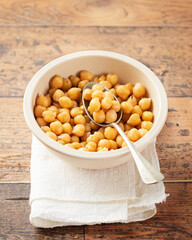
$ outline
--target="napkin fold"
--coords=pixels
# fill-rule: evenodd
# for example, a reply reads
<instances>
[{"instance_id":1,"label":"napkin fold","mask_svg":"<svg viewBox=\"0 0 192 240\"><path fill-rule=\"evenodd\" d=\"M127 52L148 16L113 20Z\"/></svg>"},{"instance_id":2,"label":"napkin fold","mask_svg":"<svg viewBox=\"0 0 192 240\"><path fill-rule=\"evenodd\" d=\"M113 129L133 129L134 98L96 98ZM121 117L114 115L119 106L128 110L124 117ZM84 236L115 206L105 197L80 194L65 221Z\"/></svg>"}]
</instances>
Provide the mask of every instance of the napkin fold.
<instances>
[{"instance_id":1,"label":"napkin fold","mask_svg":"<svg viewBox=\"0 0 192 240\"><path fill-rule=\"evenodd\" d=\"M167 196L165 193L164 183L160 183L149 185L144 184L141 179L132 157L124 164L113 168L93 170L77 168L55 155L55 152L40 142L37 138L33 136L32 143L31 166L31 184L30 201L31 208L30 221L35 227L51 228L59 226L92 224L96 224L118 222L126 223L136 221L141 221L150 218L156 214L156 208L155 204L165 201ZM159 163L154 140L142 153L153 166L159 169Z\"/></svg>"}]
</instances>

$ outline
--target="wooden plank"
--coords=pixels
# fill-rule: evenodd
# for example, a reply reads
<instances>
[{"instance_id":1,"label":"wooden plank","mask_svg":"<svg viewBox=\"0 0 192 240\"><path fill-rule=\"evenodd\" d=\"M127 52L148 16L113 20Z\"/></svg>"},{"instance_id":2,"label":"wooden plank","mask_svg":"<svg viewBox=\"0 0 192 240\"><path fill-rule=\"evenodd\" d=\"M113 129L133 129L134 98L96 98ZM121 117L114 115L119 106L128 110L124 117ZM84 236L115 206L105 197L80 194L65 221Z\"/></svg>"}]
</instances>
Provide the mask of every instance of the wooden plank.
<instances>
[{"instance_id":1,"label":"wooden plank","mask_svg":"<svg viewBox=\"0 0 192 240\"><path fill-rule=\"evenodd\" d=\"M1 26L37 26L41 25L46 26L54 25L59 26L96 26L94 25L103 26L170 26L190 26L192 22L192 18L191 14L192 8L192 2L189 0L182 1L176 0L170 0L168 1L164 0L160 1L156 0L137 0L133 1L129 0L92 1L86 0L87 1L69 0L65 1L59 0L55 1L47 0L48 1L39 0L38 2L21 0L10 0L8 1L1 1L0 8L0 20Z\"/></svg>"},{"instance_id":2,"label":"wooden plank","mask_svg":"<svg viewBox=\"0 0 192 240\"><path fill-rule=\"evenodd\" d=\"M119 52L134 58L142 62L153 70L162 81L169 97L186 97L192 96L192 87L191 74L192 76L191 59L192 47L191 42L192 28L183 28L139 27L87 27L81 28L77 27L49 28L38 27L22 28L9 28L3 27L1 29L0 48L0 57L1 61L0 70L0 96L20 97L24 95L24 90L31 78L37 70L48 62L58 57L71 52L82 50L88 50L99 49Z\"/></svg>"},{"instance_id":3,"label":"wooden plank","mask_svg":"<svg viewBox=\"0 0 192 240\"><path fill-rule=\"evenodd\" d=\"M192 109L188 107L192 102L192 98L169 98L169 112L166 124L157 139L157 151L159 156L162 173L164 173L167 181L174 180L186 180L192 178L192 167L191 163L192 141L191 137L192 127L191 123L192 113ZM26 124L23 116L22 107L22 98L1 98L0 101L1 110L0 121L2 127L0 131L1 138L0 147L0 182L30 182L30 155L31 133Z\"/></svg>"},{"instance_id":4,"label":"wooden plank","mask_svg":"<svg viewBox=\"0 0 192 240\"><path fill-rule=\"evenodd\" d=\"M170 194L166 202L157 206L157 213L153 218L143 222L138 222L126 224L106 224L90 226L85 226L85 240L94 239L106 239L104 240L113 239L155 239L160 240L180 239L187 240L192 238L192 231L191 224L192 220L191 207L192 183L165 183L166 192ZM51 229L36 229L30 224L28 219L29 217L30 208L28 202L29 192L30 184L6 184L0 183L0 190L1 194L0 203L0 239L14 239L18 237L18 239L31 239L32 237L40 239L83 239L83 232L82 227L67 227Z\"/></svg>"}]
</instances>

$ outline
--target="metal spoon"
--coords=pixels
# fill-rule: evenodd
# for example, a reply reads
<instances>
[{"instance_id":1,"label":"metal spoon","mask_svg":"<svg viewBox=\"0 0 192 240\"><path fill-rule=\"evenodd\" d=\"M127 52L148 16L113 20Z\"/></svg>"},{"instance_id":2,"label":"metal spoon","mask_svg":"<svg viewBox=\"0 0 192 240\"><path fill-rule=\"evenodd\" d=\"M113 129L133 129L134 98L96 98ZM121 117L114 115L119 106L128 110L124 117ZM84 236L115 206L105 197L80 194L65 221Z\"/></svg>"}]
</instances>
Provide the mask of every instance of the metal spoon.
<instances>
[{"instance_id":1,"label":"metal spoon","mask_svg":"<svg viewBox=\"0 0 192 240\"><path fill-rule=\"evenodd\" d=\"M124 140L128 147L130 151L135 162L141 177L144 183L149 184L157 183L158 182L163 180L164 178L163 174L162 174L147 161L136 148L126 135L123 130L119 127L118 122L121 120L122 116L122 108L118 113L118 114L116 122L107 124L108 123L99 123L95 122L88 110L89 103L90 101L85 100L82 94L82 101L86 112L89 117L93 122L102 127L112 126L117 129L117 130ZM91 89L93 85L98 84L102 86L105 90L111 92L113 95L116 101L118 101L118 100L114 94L106 87L99 83L95 82L90 82L84 87L83 91L86 89Z\"/></svg>"}]
</instances>

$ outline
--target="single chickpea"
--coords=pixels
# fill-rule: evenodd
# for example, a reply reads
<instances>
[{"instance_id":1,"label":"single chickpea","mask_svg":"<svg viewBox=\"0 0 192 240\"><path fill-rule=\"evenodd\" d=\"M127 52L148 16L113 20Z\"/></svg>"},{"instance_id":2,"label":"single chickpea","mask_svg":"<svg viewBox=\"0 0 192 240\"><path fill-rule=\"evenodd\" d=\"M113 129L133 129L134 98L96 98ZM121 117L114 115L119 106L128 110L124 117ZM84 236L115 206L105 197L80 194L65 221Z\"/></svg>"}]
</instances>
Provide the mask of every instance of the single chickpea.
<instances>
[{"instance_id":1,"label":"single chickpea","mask_svg":"<svg viewBox=\"0 0 192 240\"><path fill-rule=\"evenodd\" d=\"M124 85L121 85L117 87L116 91L118 96L122 98L123 100L127 100L127 99L130 94L130 90Z\"/></svg>"},{"instance_id":2,"label":"single chickpea","mask_svg":"<svg viewBox=\"0 0 192 240\"><path fill-rule=\"evenodd\" d=\"M112 101L110 97L104 97L101 102L101 107L105 109L109 109L112 105Z\"/></svg>"},{"instance_id":3,"label":"single chickpea","mask_svg":"<svg viewBox=\"0 0 192 240\"><path fill-rule=\"evenodd\" d=\"M38 105L37 105L34 110L35 117L40 118L42 117L42 113L47 109L45 107Z\"/></svg>"},{"instance_id":4,"label":"single chickpea","mask_svg":"<svg viewBox=\"0 0 192 240\"><path fill-rule=\"evenodd\" d=\"M117 119L117 113L114 111L116 110L110 109L106 112L106 123L111 123L116 121Z\"/></svg>"},{"instance_id":5,"label":"single chickpea","mask_svg":"<svg viewBox=\"0 0 192 240\"><path fill-rule=\"evenodd\" d=\"M43 112L42 115L43 119L47 122L49 123L54 121L56 116L56 113L53 112L49 110L47 110Z\"/></svg>"},{"instance_id":6,"label":"single chickpea","mask_svg":"<svg viewBox=\"0 0 192 240\"><path fill-rule=\"evenodd\" d=\"M139 131L135 128L132 128L128 133L128 135L127 135L130 140L134 142L138 140L140 137Z\"/></svg>"},{"instance_id":7,"label":"single chickpea","mask_svg":"<svg viewBox=\"0 0 192 240\"><path fill-rule=\"evenodd\" d=\"M67 91L72 87L72 83L71 82L68 78L64 78L63 80L63 84L62 89L63 91Z\"/></svg>"},{"instance_id":8,"label":"single chickpea","mask_svg":"<svg viewBox=\"0 0 192 240\"><path fill-rule=\"evenodd\" d=\"M61 112L63 113L58 114L57 119L58 117L58 120L62 123L69 123L70 121L70 114L66 111Z\"/></svg>"},{"instance_id":9,"label":"single chickpea","mask_svg":"<svg viewBox=\"0 0 192 240\"><path fill-rule=\"evenodd\" d=\"M74 75L71 75L69 78L71 82L73 87L77 87L80 81L80 78Z\"/></svg>"},{"instance_id":10,"label":"single chickpea","mask_svg":"<svg viewBox=\"0 0 192 240\"><path fill-rule=\"evenodd\" d=\"M132 126L127 123L125 124L124 125L125 131L128 131L132 129L134 127Z\"/></svg>"},{"instance_id":11,"label":"single chickpea","mask_svg":"<svg viewBox=\"0 0 192 240\"><path fill-rule=\"evenodd\" d=\"M135 126L139 124L140 124L141 120L138 114L137 113L133 113L135 114L132 114L127 122L129 125Z\"/></svg>"},{"instance_id":12,"label":"single chickpea","mask_svg":"<svg viewBox=\"0 0 192 240\"><path fill-rule=\"evenodd\" d=\"M92 134L89 132L85 132L83 136L81 137L81 141L85 142L84 141L86 142L88 137Z\"/></svg>"},{"instance_id":13,"label":"single chickpea","mask_svg":"<svg viewBox=\"0 0 192 240\"><path fill-rule=\"evenodd\" d=\"M110 93L111 89L110 91L105 91L104 93L104 97L108 97L112 100L114 100L114 96L113 95L111 91Z\"/></svg>"},{"instance_id":14,"label":"single chickpea","mask_svg":"<svg viewBox=\"0 0 192 240\"><path fill-rule=\"evenodd\" d=\"M104 127L100 127L98 131L102 133L103 135L104 133L105 128Z\"/></svg>"},{"instance_id":15,"label":"single chickpea","mask_svg":"<svg viewBox=\"0 0 192 240\"><path fill-rule=\"evenodd\" d=\"M110 140L105 139L101 139L98 143L98 147L101 147L110 149L111 145L109 141Z\"/></svg>"},{"instance_id":16,"label":"single chickpea","mask_svg":"<svg viewBox=\"0 0 192 240\"><path fill-rule=\"evenodd\" d=\"M112 88L112 84L108 81L100 81L100 85L101 84L109 89L111 89Z\"/></svg>"},{"instance_id":17,"label":"single chickpea","mask_svg":"<svg viewBox=\"0 0 192 240\"><path fill-rule=\"evenodd\" d=\"M40 127L48 125L47 124L47 122L42 118L37 118L36 120L37 122Z\"/></svg>"},{"instance_id":18,"label":"single chickpea","mask_svg":"<svg viewBox=\"0 0 192 240\"><path fill-rule=\"evenodd\" d=\"M135 97L139 98L144 96L146 91L145 92L145 87L140 83L136 83L134 87L133 88L133 93Z\"/></svg>"},{"instance_id":19,"label":"single chickpea","mask_svg":"<svg viewBox=\"0 0 192 240\"><path fill-rule=\"evenodd\" d=\"M53 105L47 108L47 110L49 110L55 113L56 115L56 117L59 112L58 108Z\"/></svg>"},{"instance_id":20,"label":"single chickpea","mask_svg":"<svg viewBox=\"0 0 192 240\"><path fill-rule=\"evenodd\" d=\"M95 98L91 100L89 105L88 110L91 112L95 112L99 111L101 106L100 102L98 98Z\"/></svg>"},{"instance_id":21,"label":"single chickpea","mask_svg":"<svg viewBox=\"0 0 192 240\"><path fill-rule=\"evenodd\" d=\"M118 124L123 131L125 130L125 128L123 122L120 121Z\"/></svg>"},{"instance_id":22,"label":"single chickpea","mask_svg":"<svg viewBox=\"0 0 192 240\"><path fill-rule=\"evenodd\" d=\"M112 86L116 85L118 81L118 77L117 74L114 74L108 73L106 77L106 80L110 82Z\"/></svg>"},{"instance_id":23,"label":"single chickpea","mask_svg":"<svg viewBox=\"0 0 192 240\"><path fill-rule=\"evenodd\" d=\"M93 142L98 143L99 141L99 137L97 135L91 134L91 135L87 137L86 142L88 143L89 142Z\"/></svg>"},{"instance_id":24,"label":"single chickpea","mask_svg":"<svg viewBox=\"0 0 192 240\"><path fill-rule=\"evenodd\" d=\"M57 139L57 135L54 133L50 131L46 132L46 134L51 138L56 141Z\"/></svg>"},{"instance_id":25,"label":"single chickpea","mask_svg":"<svg viewBox=\"0 0 192 240\"><path fill-rule=\"evenodd\" d=\"M127 143L126 145L125 141L123 141L122 146L122 148L127 147Z\"/></svg>"},{"instance_id":26,"label":"single chickpea","mask_svg":"<svg viewBox=\"0 0 192 240\"><path fill-rule=\"evenodd\" d=\"M110 151L111 149L116 150L118 147L117 142L113 140L109 140L110 144Z\"/></svg>"},{"instance_id":27,"label":"single chickpea","mask_svg":"<svg viewBox=\"0 0 192 240\"><path fill-rule=\"evenodd\" d=\"M90 132L91 130L91 124L89 123L85 123L85 132Z\"/></svg>"},{"instance_id":28,"label":"single chickpea","mask_svg":"<svg viewBox=\"0 0 192 240\"><path fill-rule=\"evenodd\" d=\"M134 106L131 112L133 115L133 113L137 113L141 118L142 114L142 111L140 107L141 106L135 105L137 106Z\"/></svg>"},{"instance_id":29,"label":"single chickpea","mask_svg":"<svg viewBox=\"0 0 192 240\"><path fill-rule=\"evenodd\" d=\"M98 131L96 131L96 133L95 131L93 135L95 136L100 140L105 138L104 134L102 132Z\"/></svg>"},{"instance_id":30,"label":"single chickpea","mask_svg":"<svg viewBox=\"0 0 192 240\"><path fill-rule=\"evenodd\" d=\"M82 90L83 90L86 84L90 82L87 80L83 80L79 82L78 87L79 88Z\"/></svg>"},{"instance_id":31,"label":"single chickpea","mask_svg":"<svg viewBox=\"0 0 192 240\"><path fill-rule=\"evenodd\" d=\"M63 84L63 78L61 76L57 75L56 75L51 79L50 84L52 88L58 88L56 89L61 88L62 88Z\"/></svg>"},{"instance_id":32,"label":"single chickpea","mask_svg":"<svg viewBox=\"0 0 192 240\"><path fill-rule=\"evenodd\" d=\"M102 86L99 84L94 84L92 87L92 91L95 92L93 91L99 90L103 92L104 90L103 86Z\"/></svg>"},{"instance_id":33,"label":"single chickpea","mask_svg":"<svg viewBox=\"0 0 192 240\"><path fill-rule=\"evenodd\" d=\"M65 95L63 91L59 89L57 89L53 95L53 100L57 102L59 102L59 99Z\"/></svg>"},{"instance_id":34,"label":"single chickpea","mask_svg":"<svg viewBox=\"0 0 192 240\"><path fill-rule=\"evenodd\" d=\"M116 89L115 88L111 88L110 91L116 96L117 96Z\"/></svg>"},{"instance_id":35,"label":"single chickpea","mask_svg":"<svg viewBox=\"0 0 192 240\"><path fill-rule=\"evenodd\" d=\"M85 147L87 143L86 142L85 140L84 142L82 142L80 143L82 147Z\"/></svg>"},{"instance_id":36,"label":"single chickpea","mask_svg":"<svg viewBox=\"0 0 192 240\"><path fill-rule=\"evenodd\" d=\"M82 115L78 115L74 117L74 122L76 125L79 124L85 124L86 122L86 120L84 116Z\"/></svg>"},{"instance_id":37,"label":"single chickpea","mask_svg":"<svg viewBox=\"0 0 192 240\"><path fill-rule=\"evenodd\" d=\"M90 123L92 130L97 131L99 129L99 125L98 125L92 121L90 121Z\"/></svg>"},{"instance_id":38,"label":"single chickpea","mask_svg":"<svg viewBox=\"0 0 192 240\"><path fill-rule=\"evenodd\" d=\"M73 100L72 101L72 108L78 107L78 105L77 101Z\"/></svg>"},{"instance_id":39,"label":"single chickpea","mask_svg":"<svg viewBox=\"0 0 192 240\"><path fill-rule=\"evenodd\" d=\"M114 100L113 99L111 109L115 110L115 112L119 112L121 108L121 105L118 101Z\"/></svg>"},{"instance_id":40,"label":"single chickpea","mask_svg":"<svg viewBox=\"0 0 192 240\"><path fill-rule=\"evenodd\" d=\"M133 107L133 105L132 104L127 102L128 101L125 101L121 103L121 106L123 113L128 114L132 111Z\"/></svg>"},{"instance_id":41,"label":"single chickpea","mask_svg":"<svg viewBox=\"0 0 192 240\"><path fill-rule=\"evenodd\" d=\"M58 88L50 88L48 91L49 94L52 99L53 95L57 89Z\"/></svg>"},{"instance_id":42,"label":"single chickpea","mask_svg":"<svg viewBox=\"0 0 192 240\"><path fill-rule=\"evenodd\" d=\"M85 126L82 124L76 124L78 125L74 126L72 133L77 136L80 137L82 137L84 135L85 131Z\"/></svg>"},{"instance_id":43,"label":"single chickpea","mask_svg":"<svg viewBox=\"0 0 192 240\"><path fill-rule=\"evenodd\" d=\"M71 139L70 135L66 133L64 133L60 135L59 134L58 139L63 141L64 143L65 144L70 143Z\"/></svg>"},{"instance_id":44,"label":"single chickpea","mask_svg":"<svg viewBox=\"0 0 192 240\"><path fill-rule=\"evenodd\" d=\"M50 127L51 131L57 135L60 135L63 131L63 124L62 126L61 122L57 121L53 122L50 124Z\"/></svg>"},{"instance_id":45,"label":"single chickpea","mask_svg":"<svg viewBox=\"0 0 192 240\"><path fill-rule=\"evenodd\" d=\"M73 133L72 132L72 128L71 124L67 122L68 123L64 123L63 126L63 132L69 134Z\"/></svg>"},{"instance_id":46,"label":"single chickpea","mask_svg":"<svg viewBox=\"0 0 192 240\"><path fill-rule=\"evenodd\" d=\"M93 99L97 98L101 101L104 95L103 91L99 90L94 90L96 91L92 91L91 98Z\"/></svg>"},{"instance_id":47,"label":"single chickpea","mask_svg":"<svg viewBox=\"0 0 192 240\"><path fill-rule=\"evenodd\" d=\"M145 121L152 121L153 119L153 113L149 111L144 111L142 114L142 120Z\"/></svg>"},{"instance_id":48,"label":"single chickpea","mask_svg":"<svg viewBox=\"0 0 192 240\"><path fill-rule=\"evenodd\" d=\"M118 135L116 138L116 142L119 148L120 147L121 149L122 145L123 141L124 141L121 135Z\"/></svg>"},{"instance_id":49,"label":"single chickpea","mask_svg":"<svg viewBox=\"0 0 192 240\"><path fill-rule=\"evenodd\" d=\"M79 107L75 107L77 108L72 108L70 112L70 113L73 118L77 116L78 115L82 115L83 114L83 110Z\"/></svg>"},{"instance_id":50,"label":"single chickpea","mask_svg":"<svg viewBox=\"0 0 192 240\"><path fill-rule=\"evenodd\" d=\"M62 108L71 108L73 104L71 99L68 97L64 96L60 98L59 99L59 104L60 104Z\"/></svg>"},{"instance_id":51,"label":"single chickpea","mask_svg":"<svg viewBox=\"0 0 192 240\"><path fill-rule=\"evenodd\" d=\"M135 96L131 95L133 96L130 96L128 100L127 101L127 102L132 104L133 106L137 105L137 98L136 100Z\"/></svg>"},{"instance_id":52,"label":"single chickpea","mask_svg":"<svg viewBox=\"0 0 192 240\"><path fill-rule=\"evenodd\" d=\"M70 148L74 149L74 147L72 143L67 143L69 144L64 145Z\"/></svg>"},{"instance_id":53,"label":"single chickpea","mask_svg":"<svg viewBox=\"0 0 192 240\"><path fill-rule=\"evenodd\" d=\"M140 137L141 138L148 133L148 130L146 129L141 128L137 131L139 131Z\"/></svg>"},{"instance_id":54,"label":"single chickpea","mask_svg":"<svg viewBox=\"0 0 192 240\"><path fill-rule=\"evenodd\" d=\"M99 78L98 77L94 77L92 81L95 82L99 82Z\"/></svg>"},{"instance_id":55,"label":"single chickpea","mask_svg":"<svg viewBox=\"0 0 192 240\"><path fill-rule=\"evenodd\" d=\"M81 89L76 87L72 87L74 88L69 89L67 93L68 93L68 97L72 100L78 100L81 96Z\"/></svg>"},{"instance_id":56,"label":"single chickpea","mask_svg":"<svg viewBox=\"0 0 192 240\"><path fill-rule=\"evenodd\" d=\"M141 123L141 128L146 129L149 131L152 127L153 125L153 123L149 121L144 121L142 122Z\"/></svg>"},{"instance_id":57,"label":"single chickpea","mask_svg":"<svg viewBox=\"0 0 192 240\"><path fill-rule=\"evenodd\" d=\"M127 123L128 120L131 115L132 114L127 114L123 113L122 118L121 120L125 123Z\"/></svg>"},{"instance_id":58,"label":"single chickpea","mask_svg":"<svg viewBox=\"0 0 192 240\"><path fill-rule=\"evenodd\" d=\"M82 147L77 150L79 151L87 151L89 150L84 147Z\"/></svg>"},{"instance_id":59,"label":"single chickpea","mask_svg":"<svg viewBox=\"0 0 192 240\"><path fill-rule=\"evenodd\" d=\"M101 75L99 78L99 82L104 81L106 80L106 76L105 75Z\"/></svg>"},{"instance_id":60,"label":"single chickpea","mask_svg":"<svg viewBox=\"0 0 192 240\"><path fill-rule=\"evenodd\" d=\"M75 142L72 143L72 144L75 150L76 149L80 149L82 147L81 143Z\"/></svg>"},{"instance_id":61,"label":"single chickpea","mask_svg":"<svg viewBox=\"0 0 192 240\"><path fill-rule=\"evenodd\" d=\"M57 140L57 142L63 145L65 145L64 141L62 140Z\"/></svg>"},{"instance_id":62,"label":"single chickpea","mask_svg":"<svg viewBox=\"0 0 192 240\"><path fill-rule=\"evenodd\" d=\"M79 142L80 140L78 136L73 135L72 137L71 135L71 140L72 144L74 142Z\"/></svg>"},{"instance_id":63,"label":"single chickpea","mask_svg":"<svg viewBox=\"0 0 192 240\"><path fill-rule=\"evenodd\" d=\"M124 85L130 90L130 94L134 93L133 92L133 87L134 87L132 83L128 83Z\"/></svg>"},{"instance_id":64,"label":"single chickpea","mask_svg":"<svg viewBox=\"0 0 192 240\"><path fill-rule=\"evenodd\" d=\"M88 142L85 147L87 150L88 148L88 151L92 152L96 151L97 147L97 144L94 142Z\"/></svg>"},{"instance_id":65,"label":"single chickpea","mask_svg":"<svg viewBox=\"0 0 192 240\"><path fill-rule=\"evenodd\" d=\"M99 110L98 112L93 112L93 118L95 122L99 123L103 123L105 120L105 114L103 110Z\"/></svg>"},{"instance_id":66,"label":"single chickpea","mask_svg":"<svg viewBox=\"0 0 192 240\"><path fill-rule=\"evenodd\" d=\"M36 100L36 105L39 105L45 107L49 107L51 104L51 99L49 94L45 96L43 95L38 96Z\"/></svg>"},{"instance_id":67,"label":"single chickpea","mask_svg":"<svg viewBox=\"0 0 192 240\"><path fill-rule=\"evenodd\" d=\"M107 152L108 150L108 148L104 147L105 148L102 147L98 147L97 150L97 152Z\"/></svg>"},{"instance_id":68,"label":"single chickpea","mask_svg":"<svg viewBox=\"0 0 192 240\"><path fill-rule=\"evenodd\" d=\"M104 133L105 138L109 140L114 140L116 138L117 134L118 134L116 129L111 127L106 127Z\"/></svg>"},{"instance_id":69,"label":"single chickpea","mask_svg":"<svg viewBox=\"0 0 192 240\"><path fill-rule=\"evenodd\" d=\"M66 108L60 108L59 110L59 114L65 112L70 113L70 110Z\"/></svg>"},{"instance_id":70,"label":"single chickpea","mask_svg":"<svg viewBox=\"0 0 192 240\"><path fill-rule=\"evenodd\" d=\"M93 78L94 77L92 73L86 70L82 71L80 73L80 79L82 80L86 80L91 81Z\"/></svg>"},{"instance_id":71,"label":"single chickpea","mask_svg":"<svg viewBox=\"0 0 192 240\"><path fill-rule=\"evenodd\" d=\"M90 89L85 89L83 92L83 98L86 100L90 101L92 98L92 90Z\"/></svg>"},{"instance_id":72,"label":"single chickpea","mask_svg":"<svg viewBox=\"0 0 192 240\"><path fill-rule=\"evenodd\" d=\"M121 85L118 83L113 87L116 89Z\"/></svg>"},{"instance_id":73,"label":"single chickpea","mask_svg":"<svg viewBox=\"0 0 192 240\"><path fill-rule=\"evenodd\" d=\"M41 128L45 133L49 131L51 131L51 129L47 126L42 126Z\"/></svg>"},{"instance_id":74,"label":"single chickpea","mask_svg":"<svg viewBox=\"0 0 192 240\"><path fill-rule=\"evenodd\" d=\"M151 102L151 98L143 98L139 101L139 105L143 111L148 110L150 108Z\"/></svg>"}]
</instances>

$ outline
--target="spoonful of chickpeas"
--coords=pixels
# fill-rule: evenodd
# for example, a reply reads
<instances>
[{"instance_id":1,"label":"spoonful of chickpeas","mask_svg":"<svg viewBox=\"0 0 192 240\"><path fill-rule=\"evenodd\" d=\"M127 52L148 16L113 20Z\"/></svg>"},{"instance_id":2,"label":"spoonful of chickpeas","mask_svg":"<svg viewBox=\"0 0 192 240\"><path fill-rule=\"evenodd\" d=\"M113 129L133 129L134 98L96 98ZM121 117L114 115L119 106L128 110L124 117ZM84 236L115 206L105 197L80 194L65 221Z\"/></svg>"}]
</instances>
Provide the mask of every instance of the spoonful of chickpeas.
<instances>
[{"instance_id":1,"label":"spoonful of chickpeas","mask_svg":"<svg viewBox=\"0 0 192 240\"><path fill-rule=\"evenodd\" d=\"M105 86L99 83L95 82L90 82L83 88L82 100L85 110L89 118L96 124L102 127L106 127L110 126L115 128L119 132L130 151L135 162L141 177L144 183L149 184L155 183L163 180L164 176L146 160L136 148L131 141L132 139L134 142L136 132L133 130L128 132L129 136L128 137L118 124L122 118L123 113L129 113L132 106L129 102L123 102L120 104L117 97ZM129 94L129 89L122 85L117 88L122 99L124 98L126 99ZM138 120L138 114L133 115L128 119L132 125L138 125L140 122L140 117ZM138 95L144 91L143 86L138 85L136 89L138 91ZM150 100L146 98L141 104L149 104ZM112 127L110 132L107 134L113 134Z\"/></svg>"}]
</instances>

